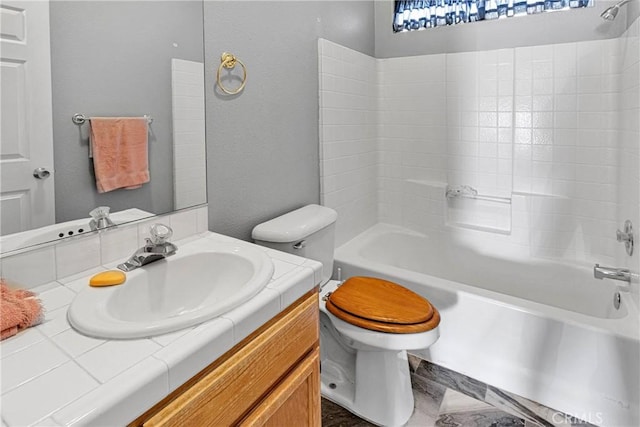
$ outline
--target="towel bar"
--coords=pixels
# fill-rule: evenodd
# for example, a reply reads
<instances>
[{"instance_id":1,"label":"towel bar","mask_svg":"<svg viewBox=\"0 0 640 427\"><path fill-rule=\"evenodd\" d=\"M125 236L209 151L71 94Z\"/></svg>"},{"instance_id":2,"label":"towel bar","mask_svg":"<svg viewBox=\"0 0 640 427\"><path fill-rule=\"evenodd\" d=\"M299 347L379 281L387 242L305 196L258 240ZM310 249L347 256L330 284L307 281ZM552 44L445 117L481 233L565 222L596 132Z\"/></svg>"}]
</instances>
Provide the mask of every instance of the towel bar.
<instances>
[{"instance_id":1,"label":"towel bar","mask_svg":"<svg viewBox=\"0 0 640 427\"><path fill-rule=\"evenodd\" d=\"M90 120L90 118L81 113L77 113L72 116L72 122L77 125L83 125L86 121ZM153 121L153 117L149 115L144 115L143 117L147 119L147 120L150 125Z\"/></svg>"}]
</instances>

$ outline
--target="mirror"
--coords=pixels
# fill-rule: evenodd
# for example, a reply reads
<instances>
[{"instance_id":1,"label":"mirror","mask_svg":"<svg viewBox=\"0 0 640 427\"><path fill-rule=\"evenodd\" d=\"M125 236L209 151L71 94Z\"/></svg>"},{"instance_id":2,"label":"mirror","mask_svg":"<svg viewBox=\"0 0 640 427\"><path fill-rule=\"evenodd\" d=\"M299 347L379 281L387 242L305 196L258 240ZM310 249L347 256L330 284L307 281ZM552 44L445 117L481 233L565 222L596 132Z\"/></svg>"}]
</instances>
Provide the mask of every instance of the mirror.
<instances>
[{"instance_id":1,"label":"mirror","mask_svg":"<svg viewBox=\"0 0 640 427\"><path fill-rule=\"evenodd\" d=\"M10 94L2 98L3 111L19 111L14 116L2 116L2 158L11 160L31 158L31 164L18 172L19 179L4 179L10 168L2 164L3 181L33 186L28 190L2 189L2 238L5 244L16 231L37 229L58 230L52 223L79 224L84 232L89 230L89 212L99 206L108 206L120 223L206 203L206 176L204 130L203 1L66 1L36 2L24 0L6 0L1 7L3 25L2 46L36 43L34 26L42 28L49 22L50 50L50 91L43 85L32 82L30 72L14 65L20 61L2 59L2 91ZM148 135L148 159L150 180L137 189L120 189L103 193L97 193L93 162L89 157L89 121L79 125L72 122L72 116L77 113L90 117L113 116L151 116ZM48 126L52 129L52 147L27 149L18 138L20 134L34 134ZM28 97L37 94L50 95L51 111L47 114ZM26 11L34 4L44 5L50 15L47 21L39 11ZM33 173L38 166L51 171L50 176L35 177ZM51 151L53 160L36 160L37 155ZM0 244L0 251L15 250L14 245ZM25 206L33 212L33 219L26 218ZM36 243L33 239L21 239L25 245ZM48 208L53 212L47 219L44 213ZM5 27L14 31L8 36ZM15 86L15 91L4 90ZM30 69L39 68L32 63Z\"/></svg>"}]
</instances>

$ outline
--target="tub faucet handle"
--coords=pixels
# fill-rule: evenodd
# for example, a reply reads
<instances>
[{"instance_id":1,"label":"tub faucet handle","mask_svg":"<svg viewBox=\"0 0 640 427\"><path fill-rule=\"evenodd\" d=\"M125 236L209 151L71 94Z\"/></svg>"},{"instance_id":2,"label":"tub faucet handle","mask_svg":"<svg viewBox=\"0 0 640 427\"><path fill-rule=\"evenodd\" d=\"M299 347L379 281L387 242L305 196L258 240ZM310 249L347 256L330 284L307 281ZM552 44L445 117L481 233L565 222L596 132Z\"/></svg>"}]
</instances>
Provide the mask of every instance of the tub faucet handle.
<instances>
[{"instance_id":1,"label":"tub faucet handle","mask_svg":"<svg viewBox=\"0 0 640 427\"><path fill-rule=\"evenodd\" d=\"M633 232L633 228L632 224L630 220L626 220L624 224L623 230L616 230L616 235L617 241L625 244L625 248L628 255L630 256L633 254L634 244Z\"/></svg>"}]
</instances>

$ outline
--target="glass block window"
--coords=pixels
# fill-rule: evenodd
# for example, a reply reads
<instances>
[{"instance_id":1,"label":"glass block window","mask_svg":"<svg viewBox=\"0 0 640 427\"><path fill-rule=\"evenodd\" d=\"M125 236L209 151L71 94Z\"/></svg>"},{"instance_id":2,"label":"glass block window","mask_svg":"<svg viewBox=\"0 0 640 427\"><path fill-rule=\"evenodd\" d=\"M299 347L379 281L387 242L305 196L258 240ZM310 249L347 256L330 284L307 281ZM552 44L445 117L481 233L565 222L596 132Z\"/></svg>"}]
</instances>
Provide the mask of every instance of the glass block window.
<instances>
[{"instance_id":1,"label":"glass block window","mask_svg":"<svg viewBox=\"0 0 640 427\"><path fill-rule=\"evenodd\" d=\"M595 0L396 0L393 27L393 32L412 31L435 27L447 26L477 21L501 19L516 16L528 15L551 11L589 7L593 6Z\"/></svg>"}]
</instances>

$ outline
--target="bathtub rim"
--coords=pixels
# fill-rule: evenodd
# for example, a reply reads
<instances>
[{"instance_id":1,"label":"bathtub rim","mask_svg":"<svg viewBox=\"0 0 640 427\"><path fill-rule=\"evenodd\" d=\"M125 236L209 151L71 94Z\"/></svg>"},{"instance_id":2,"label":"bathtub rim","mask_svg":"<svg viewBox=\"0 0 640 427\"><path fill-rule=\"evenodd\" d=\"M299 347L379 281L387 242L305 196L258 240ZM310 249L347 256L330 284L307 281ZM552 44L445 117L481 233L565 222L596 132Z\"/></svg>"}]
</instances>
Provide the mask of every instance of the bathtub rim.
<instances>
[{"instance_id":1,"label":"bathtub rim","mask_svg":"<svg viewBox=\"0 0 640 427\"><path fill-rule=\"evenodd\" d=\"M629 290L613 284L602 284L616 289L620 292L622 305L626 310L626 315L615 318L602 318L588 315L506 294L397 267L372 261L363 257L359 253L359 249L373 238L388 232L401 233L422 237L429 237L422 233L396 225L384 223L377 223L336 249L334 259L334 277L337 277L336 270L343 264L373 272L382 276L390 276L425 286L433 286L443 291L456 293L462 292L485 301L504 306L510 309L524 312L537 316L551 319L603 333L636 341L640 341L640 315L633 295ZM574 268L574 264L567 264Z\"/></svg>"}]
</instances>

